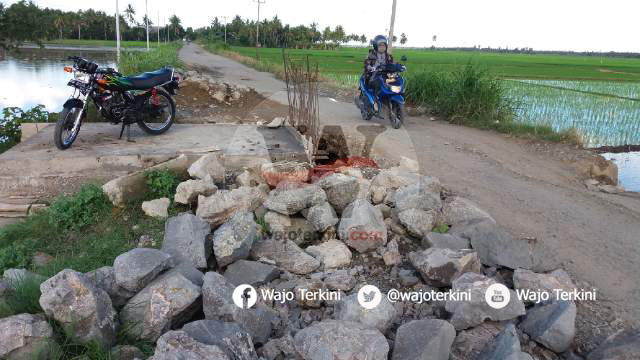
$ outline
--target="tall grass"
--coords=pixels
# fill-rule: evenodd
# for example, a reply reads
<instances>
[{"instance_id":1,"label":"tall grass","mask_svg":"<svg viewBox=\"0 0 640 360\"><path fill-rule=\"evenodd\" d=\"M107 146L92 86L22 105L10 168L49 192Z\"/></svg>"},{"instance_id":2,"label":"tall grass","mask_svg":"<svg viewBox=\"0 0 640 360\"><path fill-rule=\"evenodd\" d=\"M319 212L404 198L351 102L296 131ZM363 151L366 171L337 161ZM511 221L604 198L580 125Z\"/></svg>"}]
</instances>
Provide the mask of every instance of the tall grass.
<instances>
[{"instance_id":1,"label":"tall grass","mask_svg":"<svg viewBox=\"0 0 640 360\"><path fill-rule=\"evenodd\" d=\"M126 75L136 75L142 72L156 70L163 67L182 67L183 63L179 58L178 53L183 44L180 41L161 45L149 51L126 51L122 53L118 67L119 71Z\"/></svg>"},{"instance_id":2,"label":"tall grass","mask_svg":"<svg viewBox=\"0 0 640 360\"><path fill-rule=\"evenodd\" d=\"M466 124L493 122L511 122L515 114L516 104L507 97L502 83L477 65L468 64L464 69L450 73L427 71L411 73L407 76L407 100L413 104L426 106L435 112L455 123Z\"/></svg>"}]
</instances>

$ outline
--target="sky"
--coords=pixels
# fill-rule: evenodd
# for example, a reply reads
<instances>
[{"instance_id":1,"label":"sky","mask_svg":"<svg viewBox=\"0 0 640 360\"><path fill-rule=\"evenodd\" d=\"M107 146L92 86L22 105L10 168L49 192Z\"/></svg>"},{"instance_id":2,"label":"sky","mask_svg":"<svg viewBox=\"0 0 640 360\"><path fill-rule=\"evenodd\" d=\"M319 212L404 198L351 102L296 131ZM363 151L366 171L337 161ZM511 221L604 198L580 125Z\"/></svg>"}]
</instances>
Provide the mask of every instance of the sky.
<instances>
[{"instance_id":1,"label":"sky","mask_svg":"<svg viewBox=\"0 0 640 360\"><path fill-rule=\"evenodd\" d=\"M406 33L408 38L407 46L418 47L434 45L432 38L437 35L435 45L440 47L459 46L506 47L513 48L531 47L537 50L603 51L640 52L638 17L640 13L640 0L452 0L444 1L422 0L397 0L395 35ZM348 33L366 34L370 39L379 33L388 33L392 0L267 0L261 7L261 18L271 18L276 15L285 23L295 25L317 22L322 30L326 26L343 25ZM256 19L257 15L257 3L253 0L148 0L150 18L156 23L159 10L161 20L175 13L182 19L183 26L196 28L208 25L215 16L231 18L237 14L244 18ZM93 8L115 13L115 0L34 0L39 6L71 10ZM119 0L121 12L129 3L137 10L138 18L142 19L145 9L145 0ZM18 0L4 0L5 5Z\"/></svg>"}]
</instances>

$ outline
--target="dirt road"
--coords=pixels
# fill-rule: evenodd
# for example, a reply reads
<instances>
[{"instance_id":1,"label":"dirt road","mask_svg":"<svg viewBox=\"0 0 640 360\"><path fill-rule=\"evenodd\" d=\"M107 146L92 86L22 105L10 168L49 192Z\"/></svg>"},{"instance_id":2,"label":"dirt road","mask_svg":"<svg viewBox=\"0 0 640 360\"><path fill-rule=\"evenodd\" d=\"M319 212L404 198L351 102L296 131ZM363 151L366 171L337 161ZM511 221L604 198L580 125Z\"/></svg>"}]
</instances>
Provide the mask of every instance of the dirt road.
<instances>
[{"instance_id":1,"label":"dirt road","mask_svg":"<svg viewBox=\"0 0 640 360\"><path fill-rule=\"evenodd\" d=\"M393 159L402 154L418 158L422 173L438 177L451 190L476 202L515 236L535 238L549 261L563 267L584 286L598 288L598 307L610 307L621 313L624 318L636 324L640 323L640 198L635 194L612 195L587 191L583 184L585 170L594 157L592 153L566 145L542 144L532 141L510 138L501 134L453 125L423 117L410 117L401 131L389 128L375 140L374 153L380 158ZM216 74L221 80L253 87L259 92L275 101L286 104L285 85L269 74L256 71L226 58L208 53L192 43L181 50L180 56L186 63ZM322 125L340 124L352 136L357 126L366 125L353 104L322 96L320 103ZM381 124L389 125L387 121L375 120Z\"/></svg>"}]
</instances>

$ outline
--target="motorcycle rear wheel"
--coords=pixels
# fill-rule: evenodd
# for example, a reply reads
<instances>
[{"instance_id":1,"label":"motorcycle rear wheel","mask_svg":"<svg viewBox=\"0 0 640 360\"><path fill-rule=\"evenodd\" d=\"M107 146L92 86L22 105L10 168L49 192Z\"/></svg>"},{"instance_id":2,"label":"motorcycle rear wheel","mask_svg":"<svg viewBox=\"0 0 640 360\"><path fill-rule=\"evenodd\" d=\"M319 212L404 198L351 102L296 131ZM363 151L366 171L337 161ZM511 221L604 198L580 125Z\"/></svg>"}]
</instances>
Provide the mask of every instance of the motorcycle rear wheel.
<instances>
[{"instance_id":1,"label":"motorcycle rear wheel","mask_svg":"<svg viewBox=\"0 0 640 360\"><path fill-rule=\"evenodd\" d=\"M153 135L158 135L167 131L172 125L175 119L176 111L176 106L174 101L170 94L165 90L161 88L156 88L156 98L149 97L143 107L144 110L143 119L137 123L140 128L147 133Z\"/></svg>"},{"instance_id":2,"label":"motorcycle rear wheel","mask_svg":"<svg viewBox=\"0 0 640 360\"><path fill-rule=\"evenodd\" d=\"M73 128L78 116L82 116L83 109L80 107L65 107L60 114L55 126L54 137L54 142L57 148L63 150L69 149L78 136L81 124L78 124L77 128Z\"/></svg>"}]
</instances>

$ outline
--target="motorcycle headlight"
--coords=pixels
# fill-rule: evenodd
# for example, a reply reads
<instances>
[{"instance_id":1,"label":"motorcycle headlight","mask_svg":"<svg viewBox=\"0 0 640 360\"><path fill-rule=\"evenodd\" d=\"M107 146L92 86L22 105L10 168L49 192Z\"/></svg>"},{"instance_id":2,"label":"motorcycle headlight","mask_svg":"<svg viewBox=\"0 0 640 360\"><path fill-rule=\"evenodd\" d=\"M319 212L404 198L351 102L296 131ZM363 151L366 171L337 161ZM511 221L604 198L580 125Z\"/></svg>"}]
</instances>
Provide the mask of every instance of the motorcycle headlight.
<instances>
[{"instance_id":1,"label":"motorcycle headlight","mask_svg":"<svg viewBox=\"0 0 640 360\"><path fill-rule=\"evenodd\" d=\"M401 86L391 86L391 91L395 93L400 93L402 89Z\"/></svg>"},{"instance_id":2,"label":"motorcycle headlight","mask_svg":"<svg viewBox=\"0 0 640 360\"><path fill-rule=\"evenodd\" d=\"M84 82L88 82L89 80L89 75L80 72L76 72L74 75L75 79Z\"/></svg>"}]
</instances>

